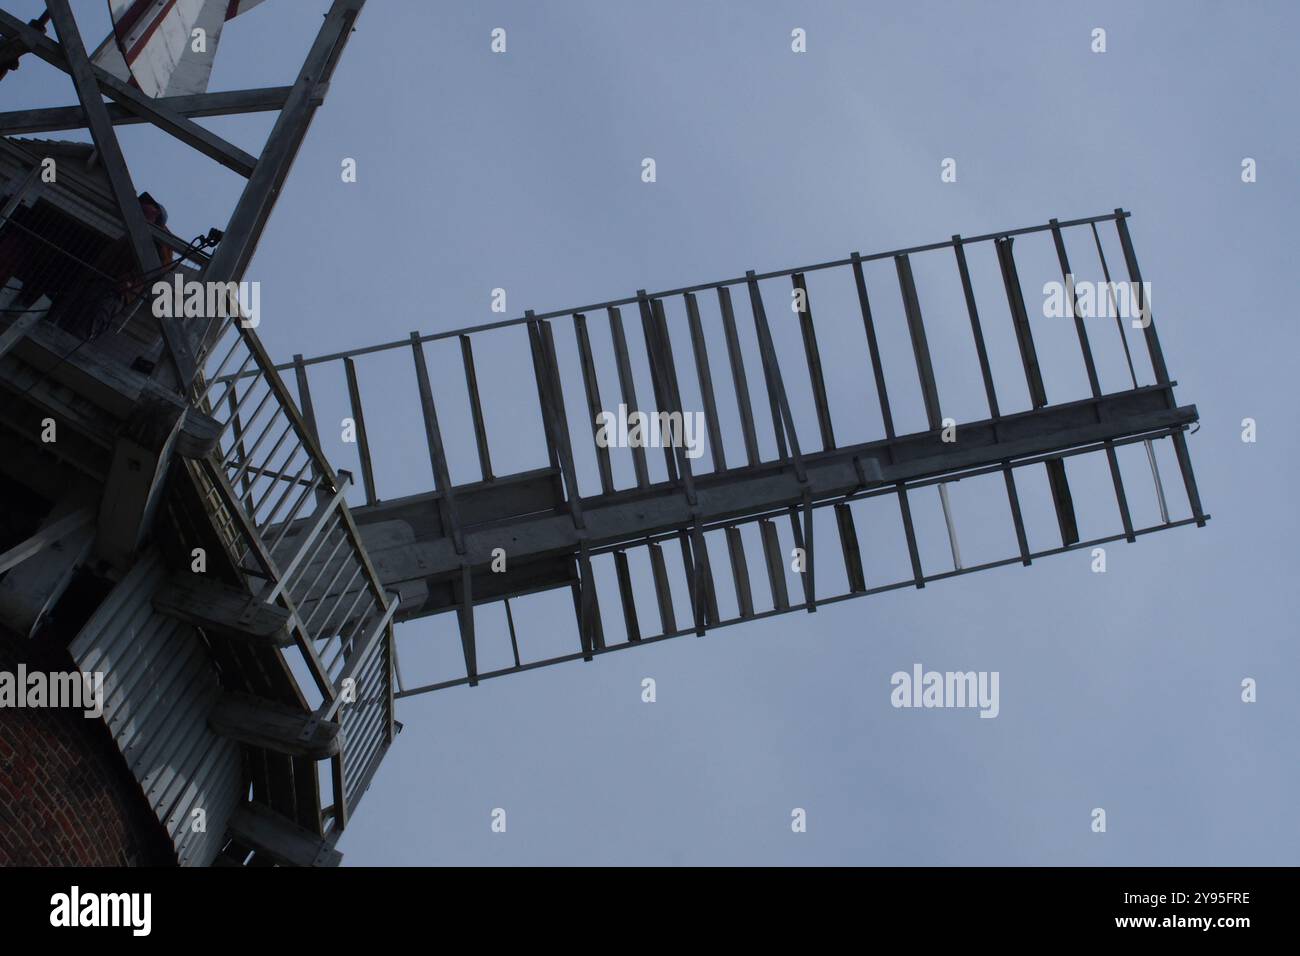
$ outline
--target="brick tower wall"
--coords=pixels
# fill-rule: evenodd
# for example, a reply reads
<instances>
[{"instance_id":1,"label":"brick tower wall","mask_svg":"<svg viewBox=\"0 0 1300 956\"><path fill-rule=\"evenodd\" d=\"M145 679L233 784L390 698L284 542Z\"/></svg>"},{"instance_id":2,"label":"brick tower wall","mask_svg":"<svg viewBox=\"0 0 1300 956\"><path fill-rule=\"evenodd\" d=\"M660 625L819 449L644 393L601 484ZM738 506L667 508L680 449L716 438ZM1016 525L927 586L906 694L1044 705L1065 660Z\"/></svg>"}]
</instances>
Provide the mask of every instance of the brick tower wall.
<instances>
[{"instance_id":1,"label":"brick tower wall","mask_svg":"<svg viewBox=\"0 0 1300 956\"><path fill-rule=\"evenodd\" d=\"M172 865L176 861L169 842L128 770L101 718L87 718L79 710L69 709L0 707L0 866L52 866ZM70 672L76 668L66 650L42 641L28 641L0 628L0 671L16 674L20 661L30 670Z\"/></svg>"}]
</instances>

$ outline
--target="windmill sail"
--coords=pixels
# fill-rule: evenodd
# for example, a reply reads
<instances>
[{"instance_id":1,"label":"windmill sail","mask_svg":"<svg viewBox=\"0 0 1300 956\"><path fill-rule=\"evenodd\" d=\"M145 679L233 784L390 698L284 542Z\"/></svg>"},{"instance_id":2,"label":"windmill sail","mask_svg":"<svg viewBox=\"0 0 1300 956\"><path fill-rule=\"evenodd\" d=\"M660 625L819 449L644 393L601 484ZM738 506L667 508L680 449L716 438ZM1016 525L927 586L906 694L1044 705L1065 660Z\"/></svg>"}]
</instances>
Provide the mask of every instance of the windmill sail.
<instances>
[{"instance_id":1,"label":"windmill sail","mask_svg":"<svg viewBox=\"0 0 1300 956\"><path fill-rule=\"evenodd\" d=\"M123 80L131 81L143 92L152 97L187 95L206 92L223 26L226 21L260 4L263 0L108 0L114 26L113 33L103 41L93 55L94 63Z\"/></svg>"},{"instance_id":2,"label":"windmill sail","mask_svg":"<svg viewBox=\"0 0 1300 956\"><path fill-rule=\"evenodd\" d=\"M1206 523L1185 438L1200 413L1176 402L1154 322L1088 323L1074 311L1074 336L1032 315L1024 294L1056 276L1114 275L1104 249L1120 250L1131 287L1143 288L1124 209L1108 213L718 281L398 340L276 367L296 382L304 434L357 459L362 480L343 525L327 525L329 510L247 520L265 531L270 562L299 553L291 585L297 613L331 637L356 621L321 609L369 601L372 590L400 597L391 621L454 613L463 657L420 685L391 687L397 699L750 621L1110 544L1173 528ZM224 427L220 459L230 504L314 500L298 458L266 453L283 425L243 412L261 401L263 372L227 374L241 326L234 321L206 354L209 414ZM417 414L387 414L384 431L367 434L361 381L382 374L388 398L404 380ZM400 458L380 449L427 445L433 488L399 496L384 491ZM531 421L541 440L525 455L489 442L491 421ZM574 616L566 641L545 645L536 623L557 634L542 593L572 591ZM316 428L317 408L349 408L356 440L343 445ZM488 666L490 641L486 606L501 601L511 650ZM1156 459L1176 462L1187 503L1167 495ZM1067 258L1067 240L1094 239L1096 259ZM357 540L376 579L343 565ZM463 367L464 401L449 409L446 395ZM411 363L409 375L378 356L385 352ZM898 377L915 368L914 386L900 391ZM885 375L890 356L901 357L901 372Z\"/></svg>"}]
</instances>

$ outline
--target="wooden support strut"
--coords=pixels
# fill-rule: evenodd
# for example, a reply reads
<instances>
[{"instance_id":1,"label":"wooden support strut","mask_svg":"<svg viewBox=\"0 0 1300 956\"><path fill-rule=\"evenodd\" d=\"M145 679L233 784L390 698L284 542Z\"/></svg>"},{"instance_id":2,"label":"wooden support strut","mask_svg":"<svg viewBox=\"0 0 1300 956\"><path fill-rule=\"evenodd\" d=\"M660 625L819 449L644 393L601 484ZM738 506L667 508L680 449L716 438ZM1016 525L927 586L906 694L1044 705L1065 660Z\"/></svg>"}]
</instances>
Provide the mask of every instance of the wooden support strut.
<instances>
[{"instance_id":1,"label":"wooden support strut","mask_svg":"<svg viewBox=\"0 0 1300 956\"><path fill-rule=\"evenodd\" d=\"M909 257L905 255L896 256L895 262L909 333L929 427L933 430L942 428L942 418L937 385L918 297Z\"/></svg>"},{"instance_id":2,"label":"wooden support strut","mask_svg":"<svg viewBox=\"0 0 1300 956\"><path fill-rule=\"evenodd\" d=\"M683 532L680 539L690 592L696 636L703 637L707 626L717 622L718 616L716 599L706 545L700 523L693 470L686 449L674 441L674 451L683 483L685 498L693 520L689 533ZM652 348L663 376L671 413L678 415L681 422L683 440L685 433L685 416L666 319L661 300L653 299L649 311L653 327ZM688 310L693 306L688 299Z\"/></svg>"},{"instance_id":3,"label":"wooden support strut","mask_svg":"<svg viewBox=\"0 0 1300 956\"><path fill-rule=\"evenodd\" d=\"M1156 384L1161 385L1170 383L1169 375L1151 312L1150 302L1146 300L1146 295L1126 219L1127 214L1118 207L1115 211L1116 226L1130 279L1131 286L1135 289L1146 342ZM1204 526L1208 518L1204 513L1187 446L1184 432L1180 429L1170 436L1183 479L1191 513L1198 526ZM1171 390L1168 394L1169 407L1176 407Z\"/></svg>"},{"instance_id":4,"label":"wooden support strut","mask_svg":"<svg viewBox=\"0 0 1300 956\"><path fill-rule=\"evenodd\" d=\"M639 642L641 637L630 573L627 556L624 550L620 549L614 552L614 558L626 633L628 642Z\"/></svg>"},{"instance_id":5,"label":"wooden support strut","mask_svg":"<svg viewBox=\"0 0 1300 956\"><path fill-rule=\"evenodd\" d=\"M609 442L602 443L600 439L602 407L598 381L585 316L580 313L574 313L574 322L588 413L591 423L593 442L603 494L611 494L614 490Z\"/></svg>"},{"instance_id":6,"label":"wooden support strut","mask_svg":"<svg viewBox=\"0 0 1300 956\"><path fill-rule=\"evenodd\" d=\"M210 92L154 98L152 102L163 112L188 119L281 110L292 88L282 86L253 89ZM86 113L80 106L41 108L0 113L0 135L11 136L81 128L86 127ZM108 105L109 118L114 126L131 125L152 122L145 110L132 111L115 102ZM325 89L318 89L316 95L317 105L324 101Z\"/></svg>"},{"instance_id":7,"label":"wooden support strut","mask_svg":"<svg viewBox=\"0 0 1300 956\"><path fill-rule=\"evenodd\" d=\"M644 290L638 290L638 304L646 350L649 362L653 394L655 399L655 414L671 410L672 403L666 379L667 375L662 363L656 317ZM665 444L661 442L668 479L675 485L682 481L677 469L677 457L670 443Z\"/></svg>"},{"instance_id":8,"label":"wooden support strut","mask_svg":"<svg viewBox=\"0 0 1300 956\"><path fill-rule=\"evenodd\" d=\"M296 385L298 390L299 405L302 417L313 440L319 445L320 439L308 378L302 354L294 354L293 359Z\"/></svg>"},{"instance_id":9,"label":"wooden support strut","mask_svg":"<svg viewBox=\"0 0 1300 956\"><path fill-rule=\"evenodd\" d=\"M635 387L626 339L620 311L617 307L609 307L607 311L615 355L622 402L630 412L638 409ZM630 448L636 481L638 489L644 489L649 487L648 469L645 448L640 443Z\"/></svg>"},{"instance_id":10,"label":"wooden support strut","mask_svg":"<svg viewBox=\"0 0 1300 956\"><path fill-rule=\"evenodd\" d=\"M741 532L738 527L732 525L725 527L725 533L732 572L739 614L741 618L751 618L754 614L752 591Z\"/></svg>"},{"instance_id":11,"label":"wooden support strut","mask_svg":"<svg viewBox=\"0 0 1300 956\"><path fill-rule=\"evenodd\" d=\"M798 312L802 339L823 450L834 449L835 441L829 403L805 277L803 273L793 273L792 283L802 305Z\"/></svg>"},{"instance_id":12,"label":"wooden support strut","mask_svg":"<svg viewBox=\"0 0 1300 956\"><path fill-rule=\"evenodd\" d=\"M755 272L751 270L746 272L747 285L770 397L773 403L774 424L778 435L778 448L783 459L787 457L785 442L789 440L789 455L792 459L796 476L801 483L806 482L806 472L802 454L781 373Z\"/></svg>"},{"instance_id":13,"label":"wooden support strut","mask_svg":"<svg viewBox=\"0 0 1300 956\"><path fill-rule=\"evenodd\" d=\"M279 605L269 605L243 590L223 583L207 575L186 573L177 575L153 596L153 607L159 612L201 628L208 633L255 645L260 644L271 647L288 647L294 642L290 629L292 613Z\"/></svg>"},{"instance_id":14,"label":"wooden support strut","mask_svg":"<svg viewBox=\"0 0 1300 956\"><path fill-rule=\"evenodd\" d=\"M459 626L464 660L469 686L476 686L478 682L476 643L472 574L469 564L463 564L460 578L460 596L458 610Z\"/></svg>"},{"instance_id":15,"label":"wooden support strut","mask_svg":"<svg viewBox=\"0 0 1300 956\"><path fill-rule=\"evenodd\" d=\"M485 481L491 481L494 477L492 470L486 427L481 402L470 336L462 334L459 338L462 354L462 358L479 461L481 478Z\"/></svg>"},{"instance_id":16,"label":"wooden support strut","mask_svg":"<svg viewBox=\"0 0 1300 956\"><path fill-rule=\"evenodd\" d=\"M277 863L289 866L338 866L343 855L333 848L330 841L294 824L291 820L259 804L245 803L232 814L229 826L231 834L234 838Z\"/></svg>"},{"instance_id":17,"label":"wooden support strut","mask_svg":"<svg viewBox=\"0 0 1300 956\"><path fill-rule=\"evenodd\" d=\"M760 460L752 407L730 292L725 286L719 286L717 290L735 395L746 453L747 464L752 467L758 464Z\"/></svg>"},{"instance_id":18,"label":"wooden support strut","mask_svg":"<svg viewBox=\"0 0 1300 956\"><path fill-rule=\"evenodd\" d=\"M803 570L800 575L801 585L804 595L807 613L815 613L817 609L815 595L815 572L813 538L813 504L809 488L804 484L802 509L789 508L789 516L796 547L800 549L803 555ZM799 522L802 514L802 528Z\"/></svg>"},{"instance_id":19,"label":"wooden support strut","mask_svg":"<svg viewBox=\"0 0 1300 956\"><path fill-rule=\"evenodd\" d=\"M351 411L356 435L359 462L361 469L367 505L374 505L378 500L374 472L360 391L354 362L350 357L344 359L344 363Z\"/></svg>"},{"instance_id":20,"label":"wooden support strut","mask_svg":"<svg viewBox=\"0 0 1300 956\"><path fill-rule=\"evenodd\" d=\"M590 556L585 544L580 544L578 559L580 579L575 586L576 611L578 619L580 644L586 661L592 660L592 651L605 649L594 577Z\"/></svg>"},{"instance_id":21,"label":"wooden support strut","mask_svg":"<svg viewBox=\"0 0 1300 956\"><path fill-rule=\"evenodd\" d=\"M840 538L850 593L864 593L867 587L861 552L855 527L851 507L847 502L833 506Z\"/></svg>"},{"instance_id":22,"label":"wooden support strut","mask_svg":"<svg viewBox=\"0 0 1300 956\"><path fill-rule=\"evenodd\" d=\"M1001 416L986 346L978 314L978 309L962 238L957 234L953 234L952 242L960 277L987 400L990 417L995 420ZM1022 562L1027 567L1031 562L1026 532L1013 472L1010 462L1003 462L1003 476Z\"/></svg>"},{"instance_id":23,"label":"wooden support strut","mask_svg":"<svg viewBox=\"0 0 1300 956\"><path fill-rule=\"evenodd\" d=\"M650 304L652 343L662 375L669 412L678 416L682 431L680 436L669 436L672 450L688 504L694 508L696 499L693 471L684 443L685 433L685 414L682 403L679 385L675 370L675 361L662 303L659 299L653 299Z\"/></svg>"},{"instance_id":24,"label":"wooden support strut","mask_svg":"<svg viewBox=\"0 0 1300 956\"><path fill-rule=\"evenodd\" d=\"M815 503L853 493L865 483L899 492L909 484L940 473L1001 466L1001 462L1050 455L1109 438L1119 441L1142 432L1155 432L1196 420L1195 406L1166 411L1162 390L1149 389L1100 399L1107 407L1107 423L1098 425L1092 399L1004 417L997 422L975 422L962 424L963 442L943 443L937 434L929 432L821 453L808 460L808 481ZM663 481L643 493L630 489L612 497L587 499L589 547L624 546L649 536L689 529L695 520L678 489ZM773 462L755 469L733 469L724 476L706 476L696 484L701 522L707 528L782 510L802 501L801 485L788 466ZM529 518L512 522L512 557L575 554L578 537L569 514L555 511L543 496L528 508ZM402 581L448 575L460 567L451 542L439 533L409 545L397 544L383 556L383 580L391 587ZM476 566L487 563L502 533L495 521L510 522L512 510L494 506L476 518L475 525L491 519L495 526L467 532L470 560ZM362 523L405 513L396 504L357 512Z\"/></svg>"},{"instance_id":25,"label":"wooden support strut","mask_svg":"<svg viewBox=\"0 0 1300 956\"><path fill-rule=\"evenodd\" d=\"M1035 409L1047 407L1048 401L1012 249L1013 239L1003 238L994 241L1032 404ZM1044 462L1063 545L1069 546L1079 541L1079 532L1064 463L1059 457Z\"/></svg>"},{"instance_id":26,"label":"wooden support strut","mask_svg":"<svg viewBox=\"0 0 1300 956\"><path fill-rule=\"evenodd\" d=\"M761 541L774 609L783 611L789 608L789 597L779 539L775 524L770 519L762 519L759 523Z\"/></svg>"},{"instance_id":27,"label":"wooden support strut","mask_svg":"<svg viewBox=\"0 0 1300 956\"><path fill-rule=\"evenodd\" d=\"M692 292L684 295L699 388L709 437L710 452L715 472L725 471L727 467L724 444L722 438L706 344L696 298Z\"/></svg>"},{"instance_id":28,"label":"wooden support strut","mask_svg":"<svg viewBox=\"0 0 1300 956\"><path fill-rule=\"evenodd\" d=\"M1069 287L1067 300L1070 313L1074 321L1092 395L1100 398L1101 390L1098 375L1082 316L1078 308L1077 297L1073 281L1073 275L1059 222L1054 217L1050 222L1052 235L1063 279ZM1135 543L1136 537L1113 441L1105 441L1105 451L1123 527L1128 543Z\"/></svg>"},{"instance_id":29,"label":"wooden support strut","mask_svg":"<svg viewBox=\"0 0 1300 956\"><path fill-rule=\"evenodd\" d=\"M310 715L270 700L244 694L225 693L220 697L209 714L207 721L213 732L249 745L281 754L324 760L339 753L341 747L340 724L333 721L317 721Z\"/></svg>"},{"instance_id":30,"label":"wooden support strut","mask_svg":"<svg viewBox=\"0 0 1300 956\"><path fill-rule=\"evenodd\" d=\"M677 627L671 592L671 588L661 547L658 543L649 543L648 549L663 635L672 634L677 631Z\"/></svg>"},{"instance_id":31,"label":"wooden support strut","mask_svg":"<svg viewBox=\"0 0 1300 956\"><path fill-rule=\"evenodd\" d=\"M245 177L251 174L257 163L254 157L196 123L176 108L172 98L151 98L126 81L121 80L86 59L78 32L77 44L89 69L83 72L95 86L95 96L102 106L101 94L114 100L120 108L111 111L105 105L104 118L111 125L119 125L125 121L124 113L132 114L141 121L148 122ZM56 42L35 28L5 11L0 9L0 31L20 41L39 58L58 69L75 76L73 71L80 69L80 60L68 43L59 18L65 15L68 0L55 0L47 5L62 43ZM82 98L80 107L71 107L58 111L32 111L39 113L76 111L76 126L91 126L94 111ZM69 128L63 125L28 130ZM205 94L216 98L223 94ZM194 115L215 115L210 112Z\"/></svg>"},{"instance_id":32,"label":"wooden support strut","mask_svg":"<svg viewBox=\"0 0 1300 956\"><path fill-rule=\"evenodd\" d=\"M702 530L697 522L688 529L683 529L678 535L686 574L696 637L703 637L707 628L717 623L719 618L714 585L706 544Z\"/></svg>"},{"instance_id":33,"label":"wooden support strut","mask_svg":"<svg viewBox=\"0 0 1300 956\"><path fill-rule=\"evenodd\" d=\"M120 214L137 268L144 277L156 276L160 262L127 166L105 106L97 79L97 71L88 58L74 17L67 0L47 0L47 7L62 44L62 55L86 115L87 124ZM197 364L188 342L180 327L173 322L161 321L160 326L171 358L175 365L181 391L187 391L195 376ZM40 40L47 44L49 39L41 36Z\"/></svg>"},{"instance_id":34,"label":"wooden support strut","mask_svg":"<svg viewBox=\"0 0 1300 956\"><path fill-rule=\"evenodd\" d=\"M95 514L92 509L82 508L50 522L42 527L28 539L0 554L0 575L8 571L22 563L26 559L61 541L77 530L89 524L94 520Z\"/></svg>"},{"instance_id":35,"label":"wooden support strut","mask_svg":"<svg viewBox=\"0 0 1300 956\"><path fill-rule=\"evenodd\" d=\"M228 281L242 278L318 106L322 87L329 82L365 0L333 0L288 96L227 225L225 236L205 268L202 278L206 281Z\"/></svg>"},{"instance_id":36,"label":"wooden support strut","mask_svg":"<svg viewBox=\"0 0 1300 956\"><path fill-rule=\"evenodd\" d=\"M465 543L458 516L447 462L422 343L419 333L413 330L410 335L429 456L440 499L442 515L445 525L449 528L458 554L465 553Z\"/></svg>"},{"instance_id":37,"label":"wooden support strut","mask_svg":"<svg viewBox=\"0 0 1300 956\"><path fill-rule=\"evenodd\" d=\"M579 489L560 383L556 363L554 345L547 322L530 319L529 332L542 409L543 421L549 445L559 462L564 481L566 501L575 529L584 530L581 496ZM534 314L530 310L524 314L530 317Z\"/></svg>"}]
</instances>

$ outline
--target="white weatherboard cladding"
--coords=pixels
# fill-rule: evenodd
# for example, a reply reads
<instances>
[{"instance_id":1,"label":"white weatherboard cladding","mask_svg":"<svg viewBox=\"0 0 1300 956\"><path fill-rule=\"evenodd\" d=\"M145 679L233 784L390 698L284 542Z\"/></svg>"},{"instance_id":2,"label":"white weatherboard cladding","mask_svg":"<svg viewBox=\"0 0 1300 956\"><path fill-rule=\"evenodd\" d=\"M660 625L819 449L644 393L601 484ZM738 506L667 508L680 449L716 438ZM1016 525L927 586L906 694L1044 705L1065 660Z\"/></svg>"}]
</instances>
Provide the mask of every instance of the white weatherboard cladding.
<instances>
[{"instance_id":1,"label":"white weatherboard cladding","mask_svg":"<svg viewBox=\"0 0 1300 956\"><path fill-rule=\"evenodd\" d=\"M81 672L104 674L104 721L154 813L169 834L182 865L208 866L219 852L229 818L240 801L241 762L239 744L211 733L206 718L220 690L215 669L206 646L192 627L153 611L152 597L167 577L155 552L143 557L103 602L69 648ZM204 809L206 832L196 832L194 809Z\"/></svg>"}]
</instances>

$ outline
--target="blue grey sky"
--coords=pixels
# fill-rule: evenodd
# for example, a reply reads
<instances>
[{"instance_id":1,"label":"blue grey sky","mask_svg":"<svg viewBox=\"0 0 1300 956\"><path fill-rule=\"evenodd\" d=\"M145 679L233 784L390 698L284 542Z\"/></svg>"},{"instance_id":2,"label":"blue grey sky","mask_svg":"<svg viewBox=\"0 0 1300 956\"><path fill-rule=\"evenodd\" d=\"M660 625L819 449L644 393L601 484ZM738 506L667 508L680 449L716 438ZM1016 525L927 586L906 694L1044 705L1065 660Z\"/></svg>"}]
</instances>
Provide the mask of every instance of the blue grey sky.
<instances>
[{"instance_id":1,"label":"blue grey sky","mask_svg":"<svg viewBox=\"0 0 1300 956\"><path fill-rule=\"evenodd\" d=\"M491 321L490 290L506 288L510 316L893 248L1126 209L1180 402L1198 405L1202 426L1188 441L1210 523L1108 546L1108 573L1092 574L1086 550L886 594L415 698L398 708L404 729L340 845L348 865L671 864L1293 864L1300 862L1296 610L1294 398L1297 204L1296 45L1300 9L1289 3L625 2L369 2L247 275L262 282L262 338L278 361ZM226 27L212 89L289 83L327 5L316 0L272 0ZM168 204L173 230L188 236L224 223L240 180L146 128L121 132L138 183ZM363 375L370 431L382 433L381 497L432 487L413 391L379 366ZM848 409L836 427L863 441L878 429L870 376L856 312L812 291L833 394ZM928 669L999 671L1001 712L990 721L969 710L900 710L890 706L890 675L920 662ZM508 409L535 404L534 386L505 359L483 379L499 472L541 465L540 430ZM931 291L917 262L928 331L958 419L982 417L978 371L947 350L970 331L953 291ZM407 682L459 656L451 620L420 620L398 629ZM33 63L0 85L0 109L72 101L60 76ZM522 614L537 642L559 648L573 629L566 593ZM1006 526L983 494L954 496L964 547ZM267 117L204 121L246 147L261 145ZM951 561L933 508L921 520L927 561ZM1032 312L1044 254L1025 241L1022 274ZM1049 398L1064 401L1081 373L1047 366ZM103 3L77 3L91 44L107 29ZM1126 476L1149 522L1155 502L1139 463ZM1166 489L1186 514L1171 456L1161 460ZM481 611L485 644L503 641L500 615ZM461 371L430 351L437 388ZM335 465L354 469L355 452L334 442ZM508 31L505 55L488 49L494 27ZM1258 182L1241 182L1242 158L1257 160ZM1092 808L1106 808L1107 833L1091 832ZM940 182L940 162L957 159L957 182ZM1240 440L1244 417L1258 420L1258 442ZM358 182L340 180L342 158L357 160ZM1242 679L1258 681L1258 702L1241 702ZM793 807L807 810L807 833L791 832ZM642 158L656 159L657 183L641 182ZM656 679L657 703L641 702L642 678ZM1091 53L1093 28L1107 30L1107 52ZM807 31L807 53L790 51L793 28ZM496 807L508 811L507 833L489 829ZM1007 324L991 296L985 322Z\"/></svg>"}]
</instances>

